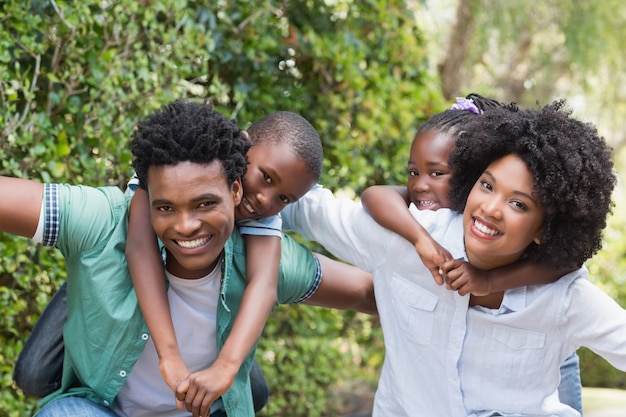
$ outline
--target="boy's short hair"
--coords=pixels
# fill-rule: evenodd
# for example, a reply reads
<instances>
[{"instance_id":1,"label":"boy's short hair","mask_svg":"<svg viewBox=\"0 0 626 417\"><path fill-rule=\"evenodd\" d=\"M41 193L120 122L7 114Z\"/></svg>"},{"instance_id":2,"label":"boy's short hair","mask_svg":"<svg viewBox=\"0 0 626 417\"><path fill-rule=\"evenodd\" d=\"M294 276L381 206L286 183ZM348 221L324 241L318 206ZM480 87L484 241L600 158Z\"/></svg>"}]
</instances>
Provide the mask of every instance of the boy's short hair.
<instances>
[{"instance_id":1,"label":"boy's short hair","mask_svg":"<svg viewBox=\"0 0 626 417\"><path fill-rule=\"evenodd\" d=\"M304 162L315 181L319 180L321 174L323 161L323 153L321 140L317 131L305 118L295 113L286 111L279 111L270 114L251 124L247 131L253 146L259 144L268 144L273 145L282 144L286 144L293 150L297 157Z\"/></svg>"},{"instance_id":2,"label":"boy's short hair","mask_svg":"<svg viewBox=\"0 0 626 417\"><path fill-rule=\"evenodd\" d=\"M221 163L229 186L237 179L245 174L247 162L247 152L251 144L236 123L214 109L211 105L179 100L164 106L141 121L134 132L131 144L131 151L133 155L133 165L142 188L147 188L147 173L150 166L174 165L187 161L199 164L208 164L218 159Z\"/></svg>"},{"instance_id":3,"label":"boy's short hair","mask_svg":"<svg viewBox=\"0 0 626 417\"><path fill-rule=\"evenodd\" d=\"M523 159L534 177L534 187L541 205L546 211L540 244L531 244L525 254L531 260L555 267L578 268L601 248L602 231L606 225L606 219L613 205L611 195L616 183L616 178L613 168L612 151L593 125L571 118L570 111L564 110L565 101L561 100L541 108L520 110L501 108L487 109L482 116L474 118L468 125L457 141L457 148L450 153L449 164L453 173L450 181L452 208L459 212L463 210L470 191L479 177L490 163L507 155L513 154Z\"/></svg>"}]
</instances>

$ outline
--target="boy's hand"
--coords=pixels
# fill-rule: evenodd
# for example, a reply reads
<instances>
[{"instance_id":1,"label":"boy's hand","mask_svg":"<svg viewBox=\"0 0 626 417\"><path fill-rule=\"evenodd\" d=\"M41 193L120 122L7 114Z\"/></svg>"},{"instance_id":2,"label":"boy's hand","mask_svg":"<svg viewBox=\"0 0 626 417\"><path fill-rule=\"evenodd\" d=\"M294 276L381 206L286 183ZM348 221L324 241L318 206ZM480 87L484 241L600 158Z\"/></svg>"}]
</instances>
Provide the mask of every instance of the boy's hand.
<instances>
[{"instance_id":1,"label":"boy's hand","mask_svg":"<svg viewBox=\"0 0 626 417\"><path fill-rule=\"evenodd\" d=\"M451 260L442 264L441 269L442 275L445 277L446 287L451 290L457 291L462 296L467 294L471 294L475 296L485 296L490 294L490 281L487 272L479 269L473 266L467 262L462 260Z\"/></svg>"},{"instance_id":2,"label":"boy's hand","mask_svg":"<svg viewBox=\"0 0 626 417\"><path fill-rule=\"evenodd\" d=\"M435 281L438 285L442 285L444 282L444 276L440 267L445 262L453 259L452 255L427 234L419 239L415 246L417 252L425 266L430 270Z\"/></svg>"},{"instance_id":3,"label":"boy's hand","mask_svg":"<svg viewBox=\"0 0 626 417\"><path fill-rule=\"evenodd\" d=\"M187 410L191 412L193 417L208 417L210 413L210 407L212 403L230 389L235 379L238 370L229 365L216 361L212 366L204 370L198 372L194 372L179 385L176 390L177 401L184 402Z\"/></svg>"},{"instance_id":4,"label":"boy's hand","mask_svg":"<svg viewBox=\"0 0 626 417\"><path fill-rule=\"evenodd\" d=\"M191 374L179 355L177 358L165 358L160 360L159 365L160 372L164 380L174 393L175 394L176 408L182 409L185 405L184 401L179 401L176 397L176 388Z\"/></svg>"}]
</instances>

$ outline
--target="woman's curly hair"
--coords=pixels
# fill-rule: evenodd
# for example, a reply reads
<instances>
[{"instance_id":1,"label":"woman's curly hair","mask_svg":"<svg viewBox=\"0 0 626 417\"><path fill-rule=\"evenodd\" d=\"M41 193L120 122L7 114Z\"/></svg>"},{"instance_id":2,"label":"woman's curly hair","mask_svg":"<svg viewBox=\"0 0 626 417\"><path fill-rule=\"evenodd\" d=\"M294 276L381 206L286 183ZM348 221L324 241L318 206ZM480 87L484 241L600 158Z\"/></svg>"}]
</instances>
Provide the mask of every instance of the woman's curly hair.
<instances>
[{"instance_id":1,"label":"woman's curly hair","mask_svg":"<svg viewBox=\"0 0 626 417\"><path fill-rule=\"evenodd\" d=\"M578 268L601 248L602 231L606 225L606 219L613 205L611 197L616 181L612 158L612 151L593 125L571 118L571 111L564 110L565 100L560 100L541 108L532 109L494 108L486 110L481 117L472 118L457 140L456 149L450 154L449 163L453 173L450 181L452 209L461 212L464 208L471 189L490 163L507 155L514 154L524 161L534 177L534 190L546 212L540 244L531 244L524 255L532 261L558 268Z\"/></svg>"},{"instance_id":2,"label":"woman's curly hair","mask_svg":"<svg viewBox=\"0 0 626 417\"><path fill-rule=\"evenodd\" d=\"M211 164L215 159L221 162L229 186L237 179L244 175L248 161L247 154L250 144L235 121L229 119L224 115L213 109L211 105L179 100L164 106L141 121L134 132L131 147L133 158L132 164L139 179L140 186L145 189L147 185L147 173L150 166L174 165L186 161L199 164Z\"/></svg>"}]
</instances>

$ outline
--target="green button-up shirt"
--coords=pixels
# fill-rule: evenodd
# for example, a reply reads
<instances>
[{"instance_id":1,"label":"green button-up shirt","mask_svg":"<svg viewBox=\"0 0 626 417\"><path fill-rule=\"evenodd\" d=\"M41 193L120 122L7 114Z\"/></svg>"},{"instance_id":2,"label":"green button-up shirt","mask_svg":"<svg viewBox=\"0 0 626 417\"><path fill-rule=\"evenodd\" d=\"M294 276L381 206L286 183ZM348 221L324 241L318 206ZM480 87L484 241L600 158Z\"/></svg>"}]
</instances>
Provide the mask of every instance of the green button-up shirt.
<instances>
[{"instance_id":1,"label":"green button-up shirt","mask_svg":"<svg viewBox=\"0 0 626 417\"><path fill-rule=\"evenodd\" d=\"M116 396L143 350L149 334L139 307L125 259L125 247L130 199L115 187L94 188L82 186L46 184L44 195L44 244L58 247L65 257L67 269L67 321L64 328L65 353L61 388L42 400L42 405L63 396L81 396L108 407L112 407ZM225 246L221 289L217 315L217 345L220 350L231 330L246 286L246 267L245 244L236 226ZM279 281L277 294L279 304L291 303L302 297L319 279L319 268L312 252L285 235L282 240L282 249ZM240 370L231 389L222 397L226 414L234 416L254 416L249 381L249 370L254 353L254 349L249 355Z\"/></svg>"}]
</instances>

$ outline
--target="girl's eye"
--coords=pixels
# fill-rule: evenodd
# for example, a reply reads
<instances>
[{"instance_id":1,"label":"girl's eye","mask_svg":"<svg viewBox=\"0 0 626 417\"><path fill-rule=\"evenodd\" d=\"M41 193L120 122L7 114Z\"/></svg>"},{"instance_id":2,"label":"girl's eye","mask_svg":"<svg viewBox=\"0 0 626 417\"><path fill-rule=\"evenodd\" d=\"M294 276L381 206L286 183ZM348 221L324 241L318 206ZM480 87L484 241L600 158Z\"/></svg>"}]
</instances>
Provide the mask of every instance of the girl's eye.
<instances>
[{"instance_id":1,"label":"girl's eye","mask_svg":"<svg viewBox=\"0 0 626 417\"><path fill-rule=\"evenodd\" d=\"M418 171L416 170L409 170L409 176L413 176L414 177L419 175Z\"/></svg>"},{"instance_id":2,"label":"girl's eye","mask_svg":"<svg viewBox=\"0 0 626 417\"><path fill-rule=\"evenodd\" d=\"M271 178L267 173L263 173L263 177L265 181L267 184L271 184L272 183L272 179Z\"/></svg>"},{"instance_id":3,"label":"girl's eye","mask_svg":"<svg viewBox=\"0 0 626 417\"><path fill-rule=\"evenodd\" d=\"M440 171L435 171L430 174L433 177L437 177L445 175L444 172Z\"/></svg>"},{"instance_id":4,"label":"girl's eye","mask_svg":"<svg viewBox=\"0 0 626 417\"><path fill-rule=\"evenodd\" d=\"M290 203L290 202L289 198L283 195L281 195L280 198L282 202L282 203L286 205Z\"/></svg>"}]
</instances>

